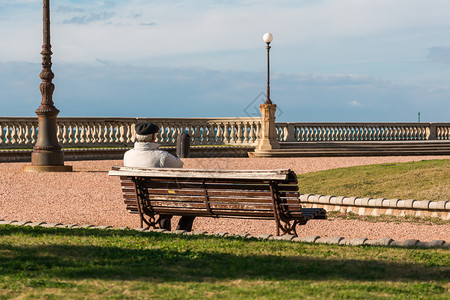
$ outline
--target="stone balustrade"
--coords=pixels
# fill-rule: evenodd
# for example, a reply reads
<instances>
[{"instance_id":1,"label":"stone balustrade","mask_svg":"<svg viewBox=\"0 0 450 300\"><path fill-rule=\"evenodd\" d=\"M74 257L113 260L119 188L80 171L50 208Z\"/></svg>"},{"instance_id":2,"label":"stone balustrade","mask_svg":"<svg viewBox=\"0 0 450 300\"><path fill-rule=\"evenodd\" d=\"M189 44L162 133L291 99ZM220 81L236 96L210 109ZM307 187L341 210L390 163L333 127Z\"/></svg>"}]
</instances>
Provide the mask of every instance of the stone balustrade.
<instances>
[{"instance_id":1,"label":"stone balustrade","mask_svg":"<svg viewBox=\"0 0 450 300\"><path fill-rule=\"evenodd\" d=\"M191 145L244 145L251 146L256 144L260 128L260 118L96 118L59 117L57 121L57 134L60 145L65 148L84 147L92 147L131 146L134 141L134 125L141 121L150 121L160 125L160 130L157 142L163 145L175 145L178 135L184 131L191 135ZM36 117L23 118L13 117L1 117L0 122L0 148L15 149L32 148L36 142L38 129L38 122Z\"/></svg>"},{"instance_id":2,"label":"stone balustrade","mask_svg":"<svg viewBox=\"0 0 450 300\"><path fill-rule=\"evenodd\" d=\"M320 142L324 141L328 142L339 141L409 141L432 140L450 140L450 123L276 123L276 129L278 136L280 142Z\"/></svg>"},{"instance_id":3,"label":"stone balustrade","mask_svg":"<svg viewBox=\"0 0 450 300\"><path fill-rule=\"evenodd\" d=\"M58 133L58 139L61 146L66 148L91 147L131 146L134 140L134 125L140 121L151 121L161 126L157 142L163 145L175 145L177 137L183 130L191 136L191 145L233 145L256 146L261 128L261 121L259 117L251 118L105 118L95 117L89 118L61 117L57 119ZM284 123L276 122L275 126L279 141L284 142L381 141L410 141L433 140L450 140L450 123ZM32 148L37 140L38 123L36 117L0 117L0 149L17 149Z\"/></svg>"}]
</instances>

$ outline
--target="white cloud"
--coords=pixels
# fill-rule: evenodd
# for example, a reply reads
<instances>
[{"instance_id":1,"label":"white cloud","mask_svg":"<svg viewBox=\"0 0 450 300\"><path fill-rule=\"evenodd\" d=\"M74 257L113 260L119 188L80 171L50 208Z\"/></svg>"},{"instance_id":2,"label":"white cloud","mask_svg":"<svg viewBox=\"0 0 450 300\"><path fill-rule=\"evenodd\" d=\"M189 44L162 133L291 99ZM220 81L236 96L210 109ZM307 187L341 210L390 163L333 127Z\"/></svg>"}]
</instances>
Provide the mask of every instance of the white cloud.
<instances>
[{"instance_id":1,"label":"white cloud","mask_svg":"<svg viewBox=\"0 0 450 300\"><path fill-rule=\"evenodd\" d=\"M350 106L357 107L361 107L362 105L361 103L355 100L351 101L349 103Z\"/></svg>"}]
</instances>

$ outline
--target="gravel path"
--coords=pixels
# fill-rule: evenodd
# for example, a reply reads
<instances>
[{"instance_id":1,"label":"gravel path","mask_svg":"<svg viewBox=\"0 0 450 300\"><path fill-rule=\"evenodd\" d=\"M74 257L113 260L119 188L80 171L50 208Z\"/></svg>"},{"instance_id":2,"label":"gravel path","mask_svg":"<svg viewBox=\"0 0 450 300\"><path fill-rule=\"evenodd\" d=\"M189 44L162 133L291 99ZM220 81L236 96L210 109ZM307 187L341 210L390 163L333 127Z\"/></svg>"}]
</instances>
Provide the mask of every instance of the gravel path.
<instances>
[{"instance_id":1,"label":"gravel path","mask_svg":"<svg viewBox=\"0 0 450 300\"><path fill-rule=\"evenodd\" d=\"M74 173L22 173L23 163L0 163L0 219L25 221L41 221L49 223L108 225L116 227L127 226L133 228L139 227L138 217L127 213L122 199L119 181L117 177L108 177L107 172L114 165L122 165L122 161L74 161L65 163L74 167ZM240 158L198 158L184 159L186 168L237 169L293 169L297 174L333 168L383 163L415 161L433 159L450 159L450 156L416 156L412 157L346 157L304 158L262 158L258 159ZM429 241L439 239L450 241L450 225L427 225L417 224L373 223L354 220L314 220L298 228L298 236L318 235L322 237L342 236L346 238L363 237L374 239L389 237L396 240L415 239L422 241ZM195 222L193 230L199 230L211 232L248 233L254 235L275 233L275 225L273 221L242 220L198 218Z\"/></svg>"}]
</instances>

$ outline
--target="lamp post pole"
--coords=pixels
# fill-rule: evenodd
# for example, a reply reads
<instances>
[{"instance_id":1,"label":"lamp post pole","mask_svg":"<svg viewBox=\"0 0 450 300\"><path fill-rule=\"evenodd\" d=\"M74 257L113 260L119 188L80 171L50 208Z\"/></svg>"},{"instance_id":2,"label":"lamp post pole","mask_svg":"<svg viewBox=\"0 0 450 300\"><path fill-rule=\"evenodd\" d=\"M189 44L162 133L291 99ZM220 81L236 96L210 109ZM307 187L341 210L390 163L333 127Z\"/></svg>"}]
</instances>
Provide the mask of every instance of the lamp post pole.
<instances>
[{"instance_id":1,"label":"lamp post pole","mask_svg":"<svg viewBox=\"0 0 450 300\"><path fill-rule=\"evenodd\" d=\"M54 105L52 98L55 86L52 82L54 75L51 68L52 65L51 58L52 53L50 39L50 5L49 0L43 0L43 42L41 56L42 54L42 70L40 74L41 81L40 90L42 97L40 105L35 112L38 118L38 137L31 156L31 165L24 166L23 170L27 172L61 172L72 171L72 166L64 166L64 162L63 153L57 139L57 130L56 119L59 111Z\"/></svg>"},{"instance_id":2,"label":"lamp post pole","mask_svg":"<svg viewBox=\"0 0 450 300\"><path fill-rule=\"evenodd\" d=\"M270 44L272 42L273 38L272 34L268 33L267 33L263 36L263 40L266 42L267 46L266 45L267 53L267 94L266 92L267 98L264 104L272 104L272 102L270 98L270 57L269 55L271 47Z\"/></svg>"}]
</instances>

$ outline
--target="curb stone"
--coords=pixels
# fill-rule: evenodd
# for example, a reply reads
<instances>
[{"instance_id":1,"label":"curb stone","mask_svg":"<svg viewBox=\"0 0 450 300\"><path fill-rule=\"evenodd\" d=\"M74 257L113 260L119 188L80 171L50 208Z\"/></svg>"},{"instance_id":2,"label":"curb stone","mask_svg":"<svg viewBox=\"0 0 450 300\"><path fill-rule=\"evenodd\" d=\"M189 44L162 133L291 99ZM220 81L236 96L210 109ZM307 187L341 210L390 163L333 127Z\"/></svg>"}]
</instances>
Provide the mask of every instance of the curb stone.
<instances>
[{"instance_id":1,"label":"curb stone","mask_svg":"<svg viewBox=\"0 0 450 300\"><path fill-rule=\"evenodd\" d=\"M50 228L54 228L58 226L59 227L63 225L62 223L47 223L39 226L42 226L40 227Z\"/></svg>"},{"instance_id":2,"label":"curb stone","mask_svg":"<svg viewBox=\"0 0 450 300\"><path fill-rule=\"evenodd\" d=\"M343 237L339 237L335 236L337 237L320 238L315 241L315 243L326 244L339 244L341 240L345 240L344 239Z\"/></svg>"},{"instance_id":3,"label":"curb stone","mask_svg":"<svg viewBox=\"0 0 450 300\"><path fill-rule=\"evenodd\" d=\"M321 237L319 236L308 236L304 237L301 237L303 238L297 237L293 239L294 241L310 243L314 243Z\"/></svg>"},{"instance_id":4,"label":"curb stone","mask_svg":"<svg viewBox=\"0 0 450 300\"><path fill-rule=\"evenodd\" d=\"M309 207L326 207L327 210L332 211L339 211L352 212L361 215L377 215L379 209L384 211L383 215L417 216L419 217L428 216L436 217L445 220L450 220L450 201L436 201L422 200L406 199L408 200L377 198L379 199L341 196L335 196L315 194L302 194L298 197L304 206Z\"/></svg>"},{"instance_id":5,"label":"curb stone","mask_svg":"<svg viewBox=\"0 0 450 300\"><path fill-rule=\"evenodd\" d=\"M273 236L268 239L271 240L277 240L290 241L296 237L294 235L286 234L285 235L279 236Z\"/></svg>"},{"instance_id":6,"label":"curb stone","mask_svg":"<svg viewBox=\"0 0 450 300\"><path fill-rule=\"evenodd\" d=\"M390 238L381 238L383 239L373 240L366 240L364 244L368 245L385 246L389 246L394 240Z\"/></svg>"},{"instance_id":7,"label":"curb stone","mask_svg":"<svg viewBox=\"0 0 450 300\"><path fill-rule=\"evenodd\" d=\"M23 226L27 224L32 223L31 221L13 221L15 222L11 222L10 225L19 226Z\"/></svg>"},{"instance_id":8,"label":"curb stone","mask_svg":"<svg viewBox=\"0 0 450 300\"><path fill-rule=\"evenodd\" d=\"M340 245L344 245L357 246L363 245L368 239L367 238L363 238L357 237L359 238L348 239L344 239L339 242Z\"/></svg>"},{"instance_id":9,"label":"curb stone","mask_svg":"<svg viewBox=\"0 0 450 300\"><path fill-rule=\"evenodd\" d=\"M83 224L85 225L81 225L80 228L87 229L93 228L94 226L95 225L87 224Z\"/></svg>"},{"instance_id":10,"label":"curb stone","mask_svg":"<svg viewBox=\"0 0 450 300\"><path fill-rule=\"evenodd\" d=\"M41 226L47 223L45 222L30 222L32 223L28 223L23 226L29 227L32 227Z\"/></svg>"},{"instance_id":11,"label":"curb stone","mask_svg":"<svg viewBox=\"0 0 450 300\"><path fill-rule=\"evenodd\" d=\"M205 235L208 233L205 231L194 231L190 232L186 232L185 235Z\"/></svg>"},{"instance_id":12,"label":"curb stone","mask_svg":"<svg viewBox=\"0 0 450 300\"><path fill-rule=\"evenodd\" d=\"M389 245L394 246L407 247L411 247L416 246L419 242L419 240L411 239L407 239L409 240L399 241L394 241Z\"/></svg>"},{"instance_id":13,"label":"curb stone","mask_svg":"<svg viewBox=\"0 0 450 300\"><path fill-rule=\"evenodd\" d=\"M261 234L256 237L256 238L265 240L268 239L269 239L274 235L270 234Z\"/></svg>"},{"instance_id":14,"label":"curb stone","mask_svg":"<svg viewBox=\"0 0 450 300\"><path fill-rule=\"evenodd\" d=\"M10 221L0 219L0 225L7 225L29 227L34 227L38 226L46 228L81 228L85 229L118 230L132 230L144 232L153 232L170 234L189 235L205 235L221 237L242 237L247 239L251 239L255 238L265 240L282 240L296 242L340 245L353 246L365 245L382 246L408 247L429 248L437 248L450 249L450 244L444 240L433 240L429 242L424 242L414 239L409 239L402 241L395 241L390 238L384 238L376 240L371 240L359 237L358 238L348 239L338 236L321 238L320 236L314 236L298 237L292 235L274 236L271 234L261 234L258 236L253 236L247 233L243 234L237 234L231 235L227 232L217 233L210 233L203 231L197 231L189 232L182 230L169 231L165 229L156 229L150 230L147 228L139 228L131 229L127 227L120 227L116 228L106 225L97 226L86 224L80 226L76 224L48 223L43 222L21 221L14 220Z\"/></svg>"}]
</instances>

